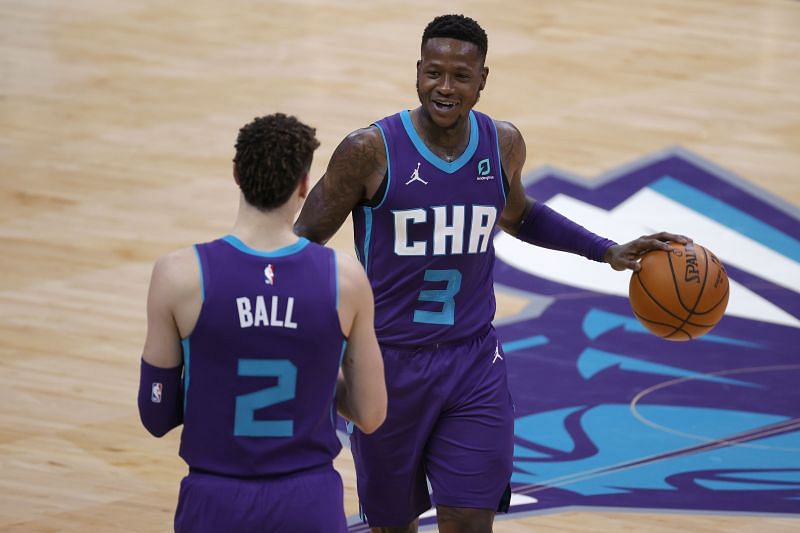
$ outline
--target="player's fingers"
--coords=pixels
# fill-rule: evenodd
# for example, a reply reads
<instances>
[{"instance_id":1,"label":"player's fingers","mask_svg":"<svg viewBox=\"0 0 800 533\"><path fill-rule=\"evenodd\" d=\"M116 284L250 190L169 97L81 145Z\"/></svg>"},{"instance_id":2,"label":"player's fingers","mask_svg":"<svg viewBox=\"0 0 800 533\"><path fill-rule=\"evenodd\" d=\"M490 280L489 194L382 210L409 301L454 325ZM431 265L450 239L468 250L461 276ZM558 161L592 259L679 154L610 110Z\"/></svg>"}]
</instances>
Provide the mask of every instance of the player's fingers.
<instances>
[{"instance_id":1,"label":"player's fingers","mask_svg":"<svg viewBox=\"0 0 800 533\"><path fill-rule=\"evenodd\" d=\"M612 268L617 271L632 270L635 272L640 270L641 266L639 262L635 260L626 259L622 259L618 261L611 264Z\"/></svg>"},{"instance_id":2,"label":"player's fingers","mask_svg":"<svg viewBox=\"0 0 800 533\"><path fill-rule=\"evenodd\" d=\"M681 244L686 244L692 241L691 238L680 234L676 234L668 232L660 232L655 234L650 235L649 237L662 241L670 241L677 242Z\"/></svg>"},{"instance_id":3,"label":"player's fingers","mask_svg":"<svg viewBox=\"0 0 800 533\"><path fill-rule=\"evenodd\" d=\"M672 248L666 241L659 238L660 234L653 234L655 235L643 236L632 243L631 250L635 255L640 256L652 250L658 250L671 251Z\"/></svg>"}]
</instances>

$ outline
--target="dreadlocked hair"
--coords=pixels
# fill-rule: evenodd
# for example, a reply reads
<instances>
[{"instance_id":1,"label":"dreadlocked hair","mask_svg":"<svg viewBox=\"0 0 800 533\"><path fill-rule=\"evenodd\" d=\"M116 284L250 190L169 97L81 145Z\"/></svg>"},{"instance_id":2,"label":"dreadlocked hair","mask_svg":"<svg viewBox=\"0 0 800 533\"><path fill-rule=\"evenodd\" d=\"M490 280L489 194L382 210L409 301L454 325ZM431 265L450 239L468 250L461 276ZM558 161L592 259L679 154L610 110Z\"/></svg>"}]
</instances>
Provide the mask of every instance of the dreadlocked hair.
<instances>
[{"instance_id":1,"label":"dreadlocked hair","mask_svg":"<svg viewBox=\"0 0 800 533\"><path fill-rule=\"evenodd\" d=\"M481 57L485 59L488 49L488 38L486 33L483 29L474 19L458 14L449 14L436 17L428 24L423 33L422 38L422 47L430 38L451 38L471 43L476 45L481 53Z\"/></svg>"},{"instance_id":2,"label":"dreadlocked hair","mask_svg":"<svg viewBox=\"0 0 800 533\"><path fill-rule=\"evenodd\" d=\"M236 150L234 162L240 188L246 200L252 205L262 210L270 210L283 204L288 200L300 181L310 169L314 151L320 145L315 136L316 130L299 121L297 118L280 113L255 118L252 122L240 128L235 146Z\"/></svg>"}]
</instances>

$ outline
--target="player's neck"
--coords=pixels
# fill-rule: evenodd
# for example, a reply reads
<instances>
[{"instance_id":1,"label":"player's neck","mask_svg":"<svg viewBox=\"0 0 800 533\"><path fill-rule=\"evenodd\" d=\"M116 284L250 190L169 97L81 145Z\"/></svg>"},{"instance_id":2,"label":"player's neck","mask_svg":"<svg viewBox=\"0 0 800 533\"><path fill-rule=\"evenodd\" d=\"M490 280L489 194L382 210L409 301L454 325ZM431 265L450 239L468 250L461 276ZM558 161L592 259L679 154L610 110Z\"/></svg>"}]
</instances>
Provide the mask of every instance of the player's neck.
<instances>
[{"instance_id":1,"label":"player's neck","mask_svg":"<svg viewBox=\"0 0 800 533\"><path fill-rule=\"evenodd\" d=\"M294 244L298 240L298 236L293 232L293 222L299 207L294 196L280 207L267 211L258 210L241 197L236 220L231 232L235 236L254 249L266 251L273 250Z\"/></svg>"},{"instance_id":2,"label":"player's neck","mask_svg":"<svg viewBox=\"0 0 800 533\"><path fill-rule=\"evenodd\" d=\"M443 128L437 125L421 106L411 112L412 122L417 132L428 147L440 157L451 160L461 155L469 142L469 119L459 121L451 127Z\"/></svg>"}]
</instances>

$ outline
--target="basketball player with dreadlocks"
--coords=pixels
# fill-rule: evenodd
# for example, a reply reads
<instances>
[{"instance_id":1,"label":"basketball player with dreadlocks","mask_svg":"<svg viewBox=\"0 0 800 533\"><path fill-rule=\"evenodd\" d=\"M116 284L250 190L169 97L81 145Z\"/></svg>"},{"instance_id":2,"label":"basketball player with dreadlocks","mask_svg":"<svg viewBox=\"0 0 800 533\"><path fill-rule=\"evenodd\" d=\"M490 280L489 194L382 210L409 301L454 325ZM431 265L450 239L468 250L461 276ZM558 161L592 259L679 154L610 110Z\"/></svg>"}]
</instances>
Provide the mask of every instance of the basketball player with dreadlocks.
<instances>
[{"instance_id":1,"label":"basketball player with dreadlocks","mask_svg":"<svg viewBox=\"0 0 800 533\"><path fill-rule=\"evenodd\" d=\"M493 286L494 252L492 238L496 226L528 243L578 254L620 270L638 268L637 258L653 249L670 250L667 240L686 242L686 237L661 232L620 245L592 233L526 195L521 180L527 147L517 127L474 110L488 77L486 33L475 20L461 15L443 15L430 22L423 32L416 80L420 106L385 118L348 135L335 150L323 178L314 186L295 226L295 232L321 244L328 240L352 212L357 251L374 290L376 330L384 360L389 401L386 423L370 436L356 429L350 437L363 516L374 531L396 532L417 531L419 515L430 508L429 480L441 532L490 532L496 510L508 510L513 452L513 408L507 382L503 351L492 325L495 309Z\"/></svg>"}]
</instances>

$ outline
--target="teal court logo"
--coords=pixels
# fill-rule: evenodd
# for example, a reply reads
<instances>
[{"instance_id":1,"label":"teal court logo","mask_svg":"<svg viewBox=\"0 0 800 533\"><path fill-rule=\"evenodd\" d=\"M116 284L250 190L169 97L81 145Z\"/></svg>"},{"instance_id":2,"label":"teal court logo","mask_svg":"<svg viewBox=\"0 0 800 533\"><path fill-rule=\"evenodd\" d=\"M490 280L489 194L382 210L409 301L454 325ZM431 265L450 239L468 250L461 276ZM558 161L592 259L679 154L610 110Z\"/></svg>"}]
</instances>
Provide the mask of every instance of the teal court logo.
<instances>
[{"instance_id":1,"label":"teal court logo","mask_svg":"<svg viewBox=\"0 0 800 533\"><path fill-rule=\"evenodd\" d=\"M634 318L626 295L630 275L570 254L529 246L498 230L494 237L496 290L517 296L526 302L519 314L495 321L515 407L514 449L510 517L580 508L748 513L800 516L800 361L797 357L800 333L800 209L684 149L674 148L648 156L591 180L548 166L523 178L527 193L595 232L621 242L661 230L684 233L713 252L727 268L731 290L727 313L713 331L691 342L669 342L652 335ZM351 531L369 531L356 515L348 519ZM436 523L434 508L421 516L422 527ZM478 163L478 179L492 174L488 161Z\"/></svg>"}]
</instances>

